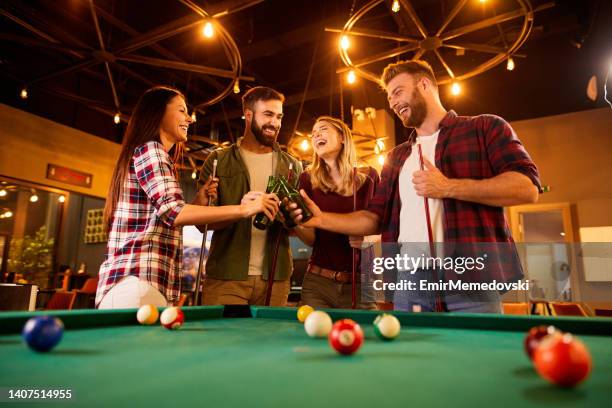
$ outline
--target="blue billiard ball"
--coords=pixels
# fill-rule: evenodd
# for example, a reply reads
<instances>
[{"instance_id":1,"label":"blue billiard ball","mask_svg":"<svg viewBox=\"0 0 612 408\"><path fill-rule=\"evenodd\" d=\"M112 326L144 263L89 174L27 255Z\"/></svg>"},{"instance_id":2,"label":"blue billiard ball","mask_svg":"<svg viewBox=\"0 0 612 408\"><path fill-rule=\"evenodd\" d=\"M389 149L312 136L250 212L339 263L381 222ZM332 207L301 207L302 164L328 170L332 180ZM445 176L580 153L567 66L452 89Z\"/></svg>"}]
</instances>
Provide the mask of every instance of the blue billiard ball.
<instances>
[{"instance_id":1,"label":"blue billiard ball","mask_svg":"<svg viewBox=\"0 0 612 408\"><path fill-rule=\"evenodd\" d=\"M58 344L62 338L64 326L61 320L52 316L38 316L28 320L23 328L22 335L25 341L31 349L41 352L45 352L50 350Z\"/></svg>"}]
</instances>

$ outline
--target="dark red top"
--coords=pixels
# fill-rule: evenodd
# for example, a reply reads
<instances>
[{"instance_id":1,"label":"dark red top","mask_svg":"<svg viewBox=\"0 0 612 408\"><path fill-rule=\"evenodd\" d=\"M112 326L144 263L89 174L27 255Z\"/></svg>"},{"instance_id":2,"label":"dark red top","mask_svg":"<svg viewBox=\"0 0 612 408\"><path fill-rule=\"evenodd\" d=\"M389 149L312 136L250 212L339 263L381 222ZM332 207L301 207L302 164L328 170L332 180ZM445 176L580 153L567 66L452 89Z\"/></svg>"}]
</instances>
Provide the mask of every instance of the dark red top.
<instances>
[{"instance_id":1,"label":"dark red top","mask_svg":"<svg viewBox=\"0 0 612 408\"><path fill-rule=\"evenodd\" d=\"M352 272L352 249L349 244L348 236L323 230L315 229L315 241L310 262L318 267L339 271ZM304 190L313 201L319 206L322 211L338 213L348 213L353 211L353 196L343 196L333 192L325 193L318 189L313 190L308 170L301 174L299 181L300 188ZM369 202L374 193L379 177L375 169L370 167L365 181L357 192L357 202L356 209L360 210L368 207ZM361 260L357 258L357 266Z\"/></svg>"}]
</instances>

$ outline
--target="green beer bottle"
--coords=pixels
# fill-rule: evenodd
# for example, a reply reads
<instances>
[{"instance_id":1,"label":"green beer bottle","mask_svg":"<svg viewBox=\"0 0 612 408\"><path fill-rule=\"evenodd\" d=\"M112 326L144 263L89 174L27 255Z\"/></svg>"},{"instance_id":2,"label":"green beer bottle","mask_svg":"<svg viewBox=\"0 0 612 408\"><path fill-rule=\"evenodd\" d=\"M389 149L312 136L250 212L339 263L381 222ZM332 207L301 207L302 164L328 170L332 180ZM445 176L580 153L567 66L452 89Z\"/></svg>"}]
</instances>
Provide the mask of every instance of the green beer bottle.
<instances>
[{"instance_id":1,"label":"green beer bottle","mask_svg":"<svg viewBox=\"0 0 612 408\"><path fill-rule=\"evenodd\" d=\"M305 222L312 218L312 214L306 205L302 197L297 189L288 183L284 177L280 176L279 181L282 185L281 189L282 193L280 193L290 201L297 204L298 208L302 210L302 222ZM285 211L282 205L283 214L286 220L286 225L289 229L297 225L291 217L289 211Z\"/></svg>"},{"instance_id":2,"label":"green beer bottle","mask_svg":"<svg viewBox=\"0 0 612 408\"><path fill-rule=\"evenodd\" d=\"M265 214L264 212L259 212L255 217L253 221L253 226L260 230L266 230L269 225L271 221ZM268 180L267 184L266 193L276 193L278 189L279 185L278 181L277 181L276 177L271 175Z\"/></svg>"}]
</instances>

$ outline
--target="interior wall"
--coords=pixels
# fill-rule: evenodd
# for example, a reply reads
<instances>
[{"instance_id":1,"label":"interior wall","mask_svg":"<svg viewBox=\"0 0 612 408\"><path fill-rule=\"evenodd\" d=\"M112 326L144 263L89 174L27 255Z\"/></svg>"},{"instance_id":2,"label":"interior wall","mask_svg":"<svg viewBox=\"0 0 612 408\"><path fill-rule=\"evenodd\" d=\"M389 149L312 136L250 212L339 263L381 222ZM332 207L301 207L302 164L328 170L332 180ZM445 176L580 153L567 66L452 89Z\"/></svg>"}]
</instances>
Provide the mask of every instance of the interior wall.
<instances>
[{"instance_id":1,"label":"interior wall","mask_svg":"<svg viewBox=\"0 0 612 408\"><path fill-rule=\"evenodd\" d=\"M580 242L579 228L584 227L612 226L612 109L604 108L514 122L510 123L539 169L542 184L550 187L550 192L541 194L538 203L554 203L565 202L570 203L572 209L573 241ZM581 264L577 266L581 286L578 290L580 298L594 305L612 306L612 282L585 282Z\"/></svg>"},{"instance_id":2,"label":"interior wall","mask_svg":"<svg viewBox=\"0 0 612 408\"><path fill-rule=\"evenodd\" d=\"M120 150L120 145L109 141L11 107L0 103L0 138L2 145L0 152L0 175L103 198L106 196L113 169ZM47 166L51 163L93 175L91 188L77 186L52 180L46 178Z\"/></svg>"}]
</instances>

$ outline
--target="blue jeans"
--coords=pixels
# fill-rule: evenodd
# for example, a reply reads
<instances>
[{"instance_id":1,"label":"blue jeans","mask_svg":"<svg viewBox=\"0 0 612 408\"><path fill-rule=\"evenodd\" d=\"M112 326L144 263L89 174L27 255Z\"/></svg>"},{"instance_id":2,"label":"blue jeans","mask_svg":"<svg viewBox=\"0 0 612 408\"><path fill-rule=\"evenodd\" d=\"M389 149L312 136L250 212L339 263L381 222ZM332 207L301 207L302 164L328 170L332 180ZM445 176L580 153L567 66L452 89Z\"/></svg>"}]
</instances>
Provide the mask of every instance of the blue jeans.
<instances>
[{"instance_id":1,"label":"blue jeans","mask_svg":"<svg viewBox=\"0 0 612 408\"><path fill-rule=\"evenodd\" d=\"M448 312L481 313L502 313L501 300L499 292L493 291L440 291L441 300L445 303ZM435 311L435 305L436 295L434 291L430 291L418 290L420 280L426 279L430 282L434 282L431 278L431 272L420 270L413 274L408 271L397 271L397 282L407 281L412 282L416 285L416 290L395 290L393 298L394 306L394 310L411 312L414 311L431 312Z\"/></svg>"}]
</instances>

